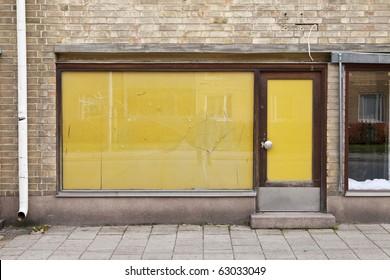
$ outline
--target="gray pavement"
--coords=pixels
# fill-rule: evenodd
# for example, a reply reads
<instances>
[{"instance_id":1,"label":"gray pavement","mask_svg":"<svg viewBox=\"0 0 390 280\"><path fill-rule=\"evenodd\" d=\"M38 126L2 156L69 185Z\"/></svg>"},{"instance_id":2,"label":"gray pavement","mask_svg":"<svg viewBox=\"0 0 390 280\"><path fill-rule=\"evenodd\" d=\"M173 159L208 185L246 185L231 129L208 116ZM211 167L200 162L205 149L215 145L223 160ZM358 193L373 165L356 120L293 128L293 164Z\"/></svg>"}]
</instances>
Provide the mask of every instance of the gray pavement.
<instances>
[{"instance_id":1,"label":"gray pavement","mask_svg":"<svg viewBox=\"0 0 390 280\"><path fill-rule=\"evenodd\" d=\"M53 226L44 233L31 233L31 228L6 228L0 231L0 259L5 260L43 260L47 259L60 260L75 260L80 259L95 260L106 260L110 259L123 260L222 260L296 260L323 260L327 259L338 260L353 260L357 259L374 260L385 260L390 259L390 224L340 224L337 229L310 229L306 230L252 229L247 226L223 225L168 225L114 226L90 227Z\"/></svg>"}]
</instances>

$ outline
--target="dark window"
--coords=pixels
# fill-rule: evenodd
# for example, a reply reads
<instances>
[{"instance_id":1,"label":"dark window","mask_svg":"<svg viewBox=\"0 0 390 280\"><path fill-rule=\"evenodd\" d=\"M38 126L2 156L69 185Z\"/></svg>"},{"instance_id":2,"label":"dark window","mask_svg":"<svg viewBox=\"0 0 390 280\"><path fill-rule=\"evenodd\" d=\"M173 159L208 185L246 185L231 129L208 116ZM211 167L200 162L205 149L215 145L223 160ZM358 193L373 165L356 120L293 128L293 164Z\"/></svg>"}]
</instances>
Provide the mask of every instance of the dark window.
<instances>
[{"instance_id":1,"label":"dark window","mask_svg":"<svg viewBox=\"0 0 390 280\"><path fill-rule=\"evenodd\" d=\"M380 69L349 68L347 72L348 78L348 90L347 94L348 98L348 119L347 133L348 137L348 151L347 155L348 165L348 190L390 190L389 171L389 112L389 86L390 72L386 68Z\"/></svg>"}]
</instances>

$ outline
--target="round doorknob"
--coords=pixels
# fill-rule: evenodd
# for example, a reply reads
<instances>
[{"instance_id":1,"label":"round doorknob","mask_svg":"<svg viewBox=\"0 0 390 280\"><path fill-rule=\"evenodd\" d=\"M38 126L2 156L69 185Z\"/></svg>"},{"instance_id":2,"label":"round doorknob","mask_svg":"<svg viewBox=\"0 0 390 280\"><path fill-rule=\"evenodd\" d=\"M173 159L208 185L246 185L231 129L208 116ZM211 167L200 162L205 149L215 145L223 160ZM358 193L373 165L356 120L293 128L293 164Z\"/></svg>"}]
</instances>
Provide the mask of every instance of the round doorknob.
<instances>
[{"instance_id":1,"label":"round doorknob","mask_svg":"<svg viewBox=\"0 0 390 280\"><path fill-rule=\"evenodd\" d=\"M272 147L272 142L268 140L264 142L261 142L261 147L267 150L271 149Z\"/></svg>"}]
</instances>

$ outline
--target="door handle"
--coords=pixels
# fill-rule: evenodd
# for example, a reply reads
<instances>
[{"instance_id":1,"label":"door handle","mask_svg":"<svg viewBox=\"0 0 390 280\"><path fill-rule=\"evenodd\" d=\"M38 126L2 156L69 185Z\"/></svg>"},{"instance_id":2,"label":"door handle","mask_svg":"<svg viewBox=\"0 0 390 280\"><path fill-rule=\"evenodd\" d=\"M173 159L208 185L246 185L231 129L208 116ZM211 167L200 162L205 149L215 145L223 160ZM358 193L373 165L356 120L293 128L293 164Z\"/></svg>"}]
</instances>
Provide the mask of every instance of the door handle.
<instances>
[{"instance_id":1,"label":"door handle","mask_svg":"<svg viewBox=\"0 0 390 280\"><path fill-rule=\"evenodd\" d=\"M261 148L263 148L267 150L268 150L272 148L272 142L268 140L264 142L261 142Z\"/></svg>"}]
</instances>

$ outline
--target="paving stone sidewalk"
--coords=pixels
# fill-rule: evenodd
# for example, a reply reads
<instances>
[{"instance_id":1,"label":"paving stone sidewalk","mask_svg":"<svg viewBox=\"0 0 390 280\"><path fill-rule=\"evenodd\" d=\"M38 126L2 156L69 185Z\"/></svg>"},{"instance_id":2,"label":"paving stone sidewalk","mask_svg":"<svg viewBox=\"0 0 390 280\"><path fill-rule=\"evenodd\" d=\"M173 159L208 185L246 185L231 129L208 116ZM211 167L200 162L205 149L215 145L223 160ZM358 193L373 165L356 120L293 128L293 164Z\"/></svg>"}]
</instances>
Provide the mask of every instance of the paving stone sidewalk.
<instances>
[{"instance_id":1,"label":"paving stone sidewalk","mask_svg":"<svg viewBox=\"0 0 390 280\"><path fill-rule=\"evenodd\" d=\"M273 260L277 259L284 260L323 260L327 259L344 260L364 259L383 260L390 259L390 224L342 224L336 229L280 230L279 229L265 230L260 229L254 230L247 226L211 225L154 225L130 226L76 227L53 226L44 233L31 233L31 229L21 228L6 228L0 231L0 259L39 260L51 259L56 260L75 260L79 259L96 260L106 260L110 259L125 260L206 260L214 259L221 260Z\"/></svg>"}]
</instances>

